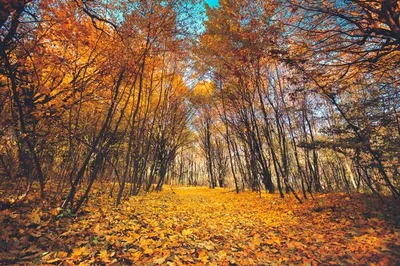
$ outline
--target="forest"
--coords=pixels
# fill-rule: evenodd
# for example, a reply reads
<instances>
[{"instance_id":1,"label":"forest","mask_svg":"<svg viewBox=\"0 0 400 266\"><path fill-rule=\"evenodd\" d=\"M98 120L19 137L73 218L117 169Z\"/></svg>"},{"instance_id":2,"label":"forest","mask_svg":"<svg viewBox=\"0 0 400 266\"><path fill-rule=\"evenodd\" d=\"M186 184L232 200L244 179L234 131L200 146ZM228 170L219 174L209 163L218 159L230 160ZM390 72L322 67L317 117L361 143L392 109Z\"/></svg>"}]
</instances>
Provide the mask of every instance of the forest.
<instances>
[{"instance_id":1,"label":"forest","mask_svg":"<svg viewBox=\"0 0 400 266\"><path fill-rule=\"evenodd\" d=\"M218 1L188 0L0 0L0 265L397 265L400 261L400 2L396 0L223 0Z\"/></svg>"}]
</instances>

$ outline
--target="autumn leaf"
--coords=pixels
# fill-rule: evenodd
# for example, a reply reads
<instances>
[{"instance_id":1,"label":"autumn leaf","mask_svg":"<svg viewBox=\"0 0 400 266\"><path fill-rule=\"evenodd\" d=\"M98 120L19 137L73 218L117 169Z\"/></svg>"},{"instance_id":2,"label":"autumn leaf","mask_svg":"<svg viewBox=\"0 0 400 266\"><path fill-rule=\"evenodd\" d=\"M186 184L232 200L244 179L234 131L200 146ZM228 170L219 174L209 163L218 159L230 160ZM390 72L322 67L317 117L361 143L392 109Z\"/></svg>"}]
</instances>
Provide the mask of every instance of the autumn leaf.
<instances>
[{"instance_id":1,"label":"autumn leaf","mask_svg":"<svg viewBox=\"0 0 400 266\"><path fill-rule=\"evenodd\" d=\"M43 263L54 264L75 261L83 264L129 262L139 265L149 263L160 265L169 264L181 265L196 264L210 264L227 265L231 263L255 265L270 262L285 264L314 263L318 261L355 264L375 258L383 261L386 256L390 263L396 260L387 255L392 252L386 238L396 244L399 234L381 220L371 220L378 225L371 229L368 219L362 220L357 224L348 225L349 219L341 220L350 213L357 219L365 206L361 197L357 211L343 206L343 215L336 219L336 212L316 213L312 211L315 207L312 201L300 205L290 201L279 201L276 195L263 194L261 198L257 195L249 193L237 194L223 190L209 190L205 188L174 188L175 195L167 191L145 196L152 203L141 207L115 209L113 204L103 204L103 215L95 211L91 212L89 207L85 208L86 214L72 219L68 218L47 224L58 234L60 243L64 243L65 249L72 249L71 253L64 251L53 251L53 245L47 244L48 251L40 252L39 238L41 244L51 243L47 227L25 228L27 215L17 215L26 219L15 219L24 225L17 229L8 228L7 232L29 247L21 250L27 254L42 254ZM323 195L328 205L340 199L342 203L347 201L339 195ZM291 208L296 215L290 218L280 215L285 208ZM134 197L123 205L137 204L142 198ZM160 208L171 208L169 212L159 212ZM98 201L107 201L107 197L101 197L99 192ZM272 201L276 203L265 209L265 204ZM335 260L329 250L334 250ZM353 254L350 260L347 252ZM144 218L140 219L131 218L139 216ZM218 219L209 219L218 215ZM12 219L8 215L3 219ZM179 222L180 230L175 225ZM30 213L37 211L35 207ZM11 246L8 241L6 248ZM354 236L348 238L345 234ZM178 199L180 204L176 206Z\"/></svg>"},{"instance_id":2,"label":"autumn leaf","mask_svg":"<svg viewBox=\"0 0 400 266\"><path fill-rule=\"evenodd\" d=\"M155 251L149 248L147 248L142 252L147 255L152 255L154 252Z\"/></svg>"},{"instance_id":3,"label":"autumn leaf","mask_svg":"<svg viewBox=\"0 0 400 266\"><path fill-rule=\"evenodd\" d=\"M40 208L37 208L33 210L28 216L28 218L32 225L33 224L40 224L41 220L41 212Z\"/></svg>"},{"instance_id":4,"label":"autumn leaf","mask_svg":"<svg viewBox=\"0 0 400 266\"><path fill-rule=\"evenodd\" d=\"M223 250L221 250L218 252L218 256L222 257L223 258L227 256L227 252Z\"/></svg>"},{"instance_id":5,"label":"autumn leaf","mask_svg":"<svg viewBox=\"0 0 400 266\"><path fill-rule=\"evenodd\" d=\"M203 261L201 262L206 263L208 261L209 257L206 251L199 251L198 254L198 260Z\"/></svg>"},{"instance_id":6,"label":"autumn leaf","mask_svg":"<svg viewBox=\"0 0 400 266\"><path fill-rule=\"evenodd\" d=\"M190 229L183 229L182 231L182 235L187 237L188 236L189 236L194 232Z\"/></svg>"},{"instance_id":7,"label":"autumn leaf","mask_svg":"<svg viewBox=\"0 0 400 266\"><path fill-rule=\"evenodd\" d=\"M107 250L101 250L98 256L103 262L110 262L110 257Z\"/></svg>"},{"instance_id":8,"label":"autumn leaf","mask_svg":"<svg viewBox=\"0 0 400 266\"><path fill-rule=\"evenodd\" d=\"M64 251L61 251L57 253L57 258L63 259L67 257L68 255L68 253Z\"/></svg>"},{"instance_id":9,"label":"autumn leaf","mask_svg":"<svg viewBox=\"0 0 400 266\"><path fill-rule=\"evenodd\" d=\"M135 263L136 262L142 257L142 253L138 251L136 252L132 255L132 259Z\"/></svg>"},{"instance_id":10,"label":"autumn leaf","mask_svg":"<svg viewBox=\"0 0 400 266\"><path fill-rule=\"evenodd\" d=\"M86 256L90 254L90 251L86 248L88 247L84 246L82 247L73 249L73 251L71 255L71 259L78 260L76 259L81 259L81 258Z\"/></svg>"},{"instance_id":11,"label":"autumn leaf","mask_svg":"<svg viewBox=\"0 0 400 266\"><path fill-rule=\"evenodd\" d=\"M164 264L165 260L165 258L157 258L159 259L155 259L154 258L153 263L157 264L161 264L159 265Z\"/></svg>"},{"instance_id":12,"label":"autumn leaf","mask_svg":"<svg viewBox=\"0 0 400 266\"><path fill-rule=\"evenodd\" d=\"M62 259L60 258L56 258L48 260L47 259L46 263L51 264L58 263L62 261Z\"/></svg>"}]
</instances>

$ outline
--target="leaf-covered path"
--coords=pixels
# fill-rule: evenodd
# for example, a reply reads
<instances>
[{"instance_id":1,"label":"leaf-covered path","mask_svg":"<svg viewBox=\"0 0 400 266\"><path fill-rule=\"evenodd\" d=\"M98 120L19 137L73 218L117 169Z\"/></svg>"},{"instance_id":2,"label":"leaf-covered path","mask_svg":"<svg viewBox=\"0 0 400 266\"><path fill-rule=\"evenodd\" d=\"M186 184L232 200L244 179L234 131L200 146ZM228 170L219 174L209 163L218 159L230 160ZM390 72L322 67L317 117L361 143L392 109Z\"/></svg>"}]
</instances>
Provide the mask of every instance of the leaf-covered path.
<instances>
[{"instance_id":1,"label":"leaf-covered path","mask_svg":"<svg viewBox=\"0 0 400 266\"><path fill-rule=\"evenodd\" d=\"M101 192L97 192L88 204L84 211L75 218L69 217L58 219L43 210L32 209L30 213L8 210L0 212L1 223L5 225L2 234L2 243L7 245L7 251L0 253L0 263L22 264L27 263L67 265L79 264L152 265L156 264L171 265L207 264L212 265L309 264L363 264L372 263L383 265L399 263L400 251L399 209L381 204L373 198L359 195L350 198L342 194L332 194L316 195L316 201L309 200L300 206L294 199L287 198L283 200L275 195L248 193L235 194L229 190L201 188L173 188L160 193L151 193L145 196L133 197L116 209Z\"/></svg>"}]
</instances>

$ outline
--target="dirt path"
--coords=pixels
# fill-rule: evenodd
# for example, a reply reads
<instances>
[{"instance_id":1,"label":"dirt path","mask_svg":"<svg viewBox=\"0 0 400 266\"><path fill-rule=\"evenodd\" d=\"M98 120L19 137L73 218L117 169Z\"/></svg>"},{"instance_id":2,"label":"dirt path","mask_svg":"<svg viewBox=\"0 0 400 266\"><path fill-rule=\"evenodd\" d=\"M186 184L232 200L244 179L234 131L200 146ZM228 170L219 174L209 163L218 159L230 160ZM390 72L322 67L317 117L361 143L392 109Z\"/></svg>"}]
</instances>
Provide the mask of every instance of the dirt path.
<instances>
[{"instance_id":1,"label":"dirt path","mask_svg":"<svg viewBox=\"0 0 400 266\"><path fill-rule=\"evenodd\" d=\"M300 205L292 198L282 200L276 196L247 193L236 194L227 190L202 188L177 188L160 193L154 193L129 199L117 210L99 191L82 214L75 218L64 218L51 224L23 229L5 228L16 232L7 239L14 238L19 241L8 246L8 254L0 253L4 262L48 264L128 264L153 264L176 265L200 264L221 265L303 264L361 264L372 263L383 265L400 263L400 231L395 219L399 219L393 207L381 205L376 201L358 195L352 199L340 194L318 195L316 201L307 200L305 204ZM28 236L27 242L22 241L24 236ZM46 219L42 213L41 224ZM2 213L3 221L8 218ZM23 214L19 217L23 222ZM24 260L27 254L31 256Z\"/></svg>"}]
</instances>

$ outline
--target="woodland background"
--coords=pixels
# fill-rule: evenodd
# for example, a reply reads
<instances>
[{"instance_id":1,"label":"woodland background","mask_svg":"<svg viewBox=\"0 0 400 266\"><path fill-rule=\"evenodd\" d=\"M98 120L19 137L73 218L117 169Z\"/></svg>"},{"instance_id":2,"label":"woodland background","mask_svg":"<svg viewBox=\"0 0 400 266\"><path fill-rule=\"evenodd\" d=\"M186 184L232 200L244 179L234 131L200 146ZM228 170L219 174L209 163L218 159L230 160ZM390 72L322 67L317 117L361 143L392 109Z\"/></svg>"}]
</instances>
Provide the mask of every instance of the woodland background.
<instances>
[{"instance_id":1,"label":"woodland background","mask_svg":"<svg viewBox=\"0 0 400 266\"><path fill-rule=\"evenodd\" d=\"M235 186L237 191L244 189L278 191L283 198L287 192L297 193L298 198L322 191L355 191L399 196L399 140L400 132L399 109L399 6L397 1L300 1L221 1L217 8L206 7L206 21L202 25L201 5L186 1L3 1L1 5L1 24L0 165L3 196L20 196L29 193L32 184L37 181L43 197L48 183L50 196L63 198L62 208L76 212L89 194L94 181L111 185L110 192L118 205L124 192L135 196L142 188L148 192L154 182L158 191L168 181L178 184L220 186Z\"/></svg>"},{"instance_id":2,"label":"woodland background","mask_svg":"<svg viewBox=\"0 0 400 266\"><path fill-rule=\"evenodd\" d=\"M0 186L1 209L15 208L38 195L52 204L54 215L75 215L96 196L99 187L113 205L118 206L131 196L154 190L160 191L164 186L201 186L234 188L236 192L247 191L278 193L281 198L294 196L300 204L323 192L358 193L372 194L386 204L400 198L400 92L399 88L400 70L400 6L397 0L306 1L302 0L233 1L221 0L215 8L199 2L179 0L74 1L54 0L0 0Z\"/></svg>"}]
</instances>

